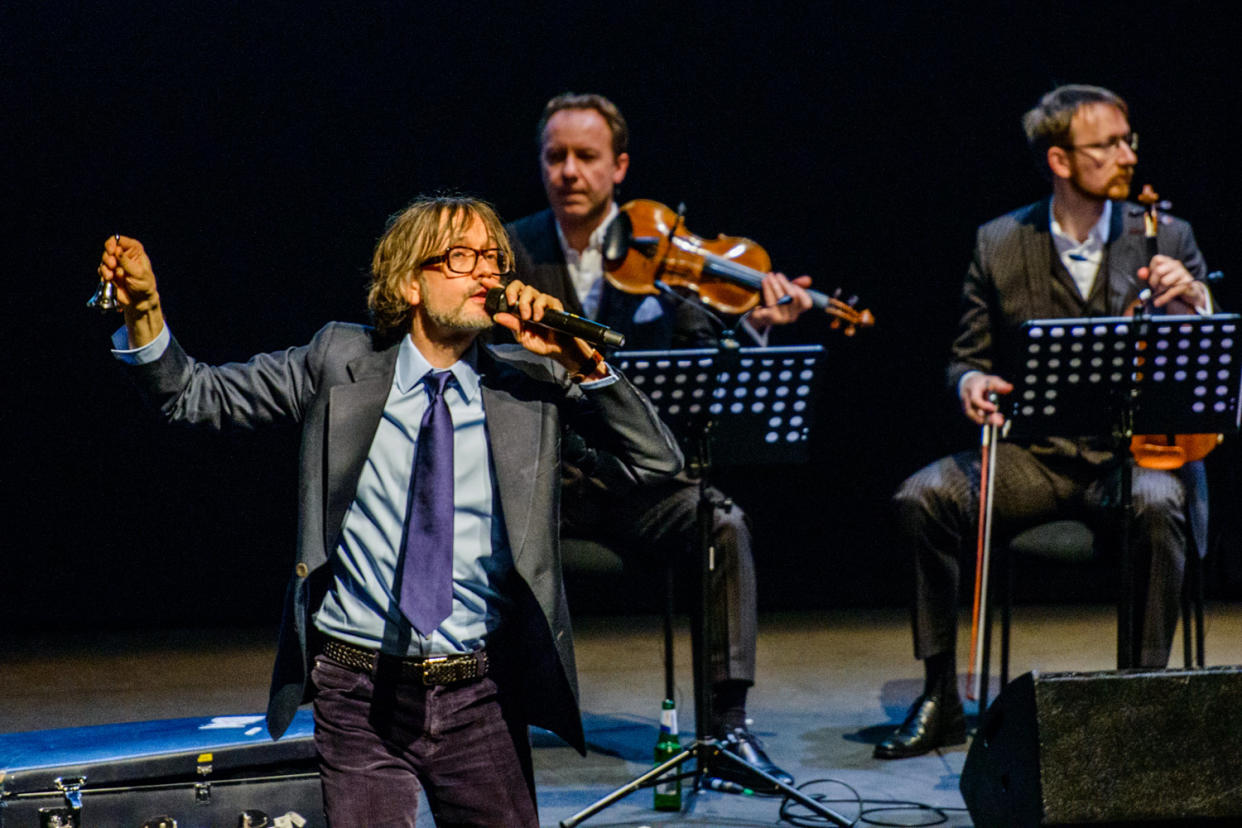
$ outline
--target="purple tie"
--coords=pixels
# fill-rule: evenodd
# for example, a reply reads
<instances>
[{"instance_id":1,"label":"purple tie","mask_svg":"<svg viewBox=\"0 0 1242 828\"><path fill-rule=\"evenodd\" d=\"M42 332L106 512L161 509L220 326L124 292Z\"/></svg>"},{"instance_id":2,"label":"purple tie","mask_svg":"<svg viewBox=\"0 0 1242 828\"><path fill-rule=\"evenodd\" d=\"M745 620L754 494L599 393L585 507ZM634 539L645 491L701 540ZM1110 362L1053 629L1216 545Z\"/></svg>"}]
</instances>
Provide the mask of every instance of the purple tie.
<instances>
[{"instance_id":1,"label":"purple tie","mask_svg":"<svg viewBox=\"0 0 1242 828\"><path fill-rule=\"evenodd\" d=\"M411 479L407 525L401 548L402 571L399 607L420 635L428 636L450 615L452 600L452 576L454 520L453 422L443 394L452 376L451 371L432 372L424 377L431 399L420 425Z\"/></svg>"}]
</instances>

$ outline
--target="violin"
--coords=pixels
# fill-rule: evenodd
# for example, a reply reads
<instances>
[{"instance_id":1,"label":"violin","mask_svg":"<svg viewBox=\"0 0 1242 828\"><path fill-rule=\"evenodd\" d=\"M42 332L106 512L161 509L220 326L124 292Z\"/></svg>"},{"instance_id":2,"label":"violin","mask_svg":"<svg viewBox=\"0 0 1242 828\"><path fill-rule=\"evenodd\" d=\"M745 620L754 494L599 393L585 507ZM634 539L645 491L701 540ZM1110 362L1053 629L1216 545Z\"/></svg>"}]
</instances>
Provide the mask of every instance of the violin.
<instances>
[{"instance_id":1,"label":"violin","mask_svg":"<svg viewBox=\"0 0 1242 828\"><path fill-rule=\"evenodd\" d=\"M1152 435L1132 435L1130 449L1137 465L1147 468L1166 470L1177 469L1186 463L1201 460L1223 440L1223 434L1184 434ZM1148 262L1159 252L1157 246L1159 219L1158 208L1168 209L1169 203L1160 201L1159 197L1150 184L1145 184L1136 199L1145 206L1144 219L1146 254ZM1127 311L1127 315L1133 315L1147 304L1140 297ZM1137 367L1142 367L1144 361L1141 357ZM1154 309L1145 309L1150 314Z\"/></svg>"},{"instance_id":2,"label":"violin","mask_svg":"<svg viewBox=\"0 0 1242 828\"><path fill-rule=\"evenodd\" d=\"M720 235L710 242L691 233L682 224L682 213L653 200L637 199L624 204L607 229L604 242L605 277L615 288L631 294L660 294L660 284L681 286L696 292L704 304L729 315L744 313L759 305L762 280L771 268L770 258L764 249L750 239ZM842 300L839 289L831 295L807 289L813 305L832 317L831 327L840 329L849 337L859 329L874 326L874 318L869 310L858 310L853 305L858 297Z\"/></svg>"}]
</instances>

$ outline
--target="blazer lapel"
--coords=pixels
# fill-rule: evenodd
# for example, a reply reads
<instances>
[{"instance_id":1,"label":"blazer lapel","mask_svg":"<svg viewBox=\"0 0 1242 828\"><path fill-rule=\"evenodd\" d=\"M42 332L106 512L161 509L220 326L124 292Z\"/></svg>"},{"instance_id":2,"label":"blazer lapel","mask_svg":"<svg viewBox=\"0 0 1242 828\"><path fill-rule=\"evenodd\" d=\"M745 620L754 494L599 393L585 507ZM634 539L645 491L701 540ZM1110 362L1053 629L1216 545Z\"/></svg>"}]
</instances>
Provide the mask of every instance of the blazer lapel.
<instances>
[{"instance_id":1,"label":"blazer lapel","mask_svg":"<svg viewBox=\"0 0 1242 828\"><path fill-rule=\"evenodd\" d=\"M560 242L554 214L550 209L543 213L543 229L531 242L532 246L529 250L537 266L547 271L542 277L559 288L550 291L562 299L567 312L582 315L584 311L570 276L564 254Z\"/></svg>"},{"instance_id":2,"label":"blazer lapel","mask_svg":"<svg viewBox=\"0 0 1242 828\"><path fill-rule=\"evenodd\" d=\"M1051 259L1051 232L1049 222L1050 201L1045 199L1031 206L1030 211L1020 220L1022 252L1025 265L1025 274L1027 282L1028 308L1047 308L1050 303L1050 293L1049 274L1054 274Z\"/></svg>"},{"instance_id":3,"label":"blazer lapel","mask_svg":"<svg viewBox=\"0 0 1242 828\"><path fill-rule=\"evenodd\" d=\"M488 428L488 438L502 513L515 566L519 564L531 531L532 504L538 487L537 476L550 470L538 468L542 450L542 405L534 401L517 399L508 391L493 384L494 377L486 376L481 391ZM541 435L533 440L528 435Z\"/></svg>"},{"instance_id":4,"label":"blazer lapel","mask_svg":"<svg viewBox=\"0 0 1242 828\"><path fill-rule=\"evenodd\" d=\"M345 515L355 495L358 481L382 414L393 379L398 346L394 345L383 351L371 353L351 361L346 367L352 382L334 386L328 391L327 433L324 437L326 470L325 549L333 548Z\"/></svg>"},{"instance_id":5,"label":"blazer lapel","mask_svg":"<svg viewBox=\"0 0 1242 828\"><path fill-rule=\"evenodd\" d=\"M1132 206L1120 201L1114 201L1108 244L1106 248L1108 281L1108 314L1121 316L1137 297L1141 286L1136 275L1138 268L1145 265L1145 239L1141 222L1132 217Z\"/></svg>"}]
</instances>

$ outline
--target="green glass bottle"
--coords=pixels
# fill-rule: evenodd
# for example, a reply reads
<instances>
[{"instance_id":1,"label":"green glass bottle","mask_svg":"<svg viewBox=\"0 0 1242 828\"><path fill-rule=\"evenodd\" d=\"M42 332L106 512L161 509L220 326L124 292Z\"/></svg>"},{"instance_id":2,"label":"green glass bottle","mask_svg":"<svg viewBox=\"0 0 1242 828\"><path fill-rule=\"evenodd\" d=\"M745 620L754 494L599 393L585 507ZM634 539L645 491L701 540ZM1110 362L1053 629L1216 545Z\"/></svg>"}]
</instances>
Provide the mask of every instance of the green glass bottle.
<instances>
[{"instance_id":1,"label":"green glass bottle","mask_svg":"<svg viewBox=\"0 0 1242 828\"><path fill-rule=\"evenodd\" d=\"M678 736L678 729L675 702L671 699L665 699L662 705L659 735L654 752L654 765L659 766L682 751ZM681 788L681 778L662 781L654 787L654 809L660 811L680 811L682 805ZM670 773L676 775L679 769L673 769Z\"/></svg>"}]
</instances>

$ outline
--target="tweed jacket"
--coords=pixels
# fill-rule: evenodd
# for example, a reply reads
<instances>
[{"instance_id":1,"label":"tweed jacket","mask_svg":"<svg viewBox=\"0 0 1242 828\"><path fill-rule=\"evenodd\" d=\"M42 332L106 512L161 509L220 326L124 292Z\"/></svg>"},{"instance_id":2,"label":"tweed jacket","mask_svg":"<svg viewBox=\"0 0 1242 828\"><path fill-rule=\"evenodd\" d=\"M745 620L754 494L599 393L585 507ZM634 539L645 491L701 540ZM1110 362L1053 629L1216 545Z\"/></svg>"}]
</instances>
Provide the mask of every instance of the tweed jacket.
<instances>
[{"instance_id":1,"label":"tweed jacket","mask_svg":"<svg viewBox=\"0 0 1242 828\"><path fill-rule=\"evenodd\" d=\"M974 252L962 290L962 313L947 372L948 385L956 397L958 382L970 370L996 374L1012 381L1017 375L1014 365L1021 325L1030 319L1123 315L1144 286L1135 274L1149 263L1141 205L1114 200L1104 258L1089 297L1083 298L1056 253L1050 229L1050 199L1044 199L990 221L979 228ZM1163 214L1157 237L1159 253L1179 259L1194 278L1202 280L1208 271L1189 222ZM1106 466L1119 456L1117 447L1104 438L1080 439L1045 437L1030 448L1038 454L1070 457L1093 466ZM1190 463L1178 472L1188 490L1187 512L1200 556L1207 552L1207 483L1200 463Z\"/></svg>"},{"instance_id":2,"label":"tweed jacket","mask_svg":"<svg viewBox=\"0 0 1242 828\"><path fill-rule=\"evenodd\" d=\"M1135 273L1148 263L1141 205L1115 201L1103 263L1090 295L1084 300L1055 253L1049 221L1049 199L1044 199L988 222L978 229L974 254L963 286L961 319L948 370L948 384L955 394L958 382L967 371L978 370L1012 379L1011 350L1022 323L1033 319L1099 315L1122 315L1143 287ZM1166 215L1158 233L1158 252L1180 260L1195 279L1202 279L1207 271L1189 223Z\"/></svg>"}]
</instances>

